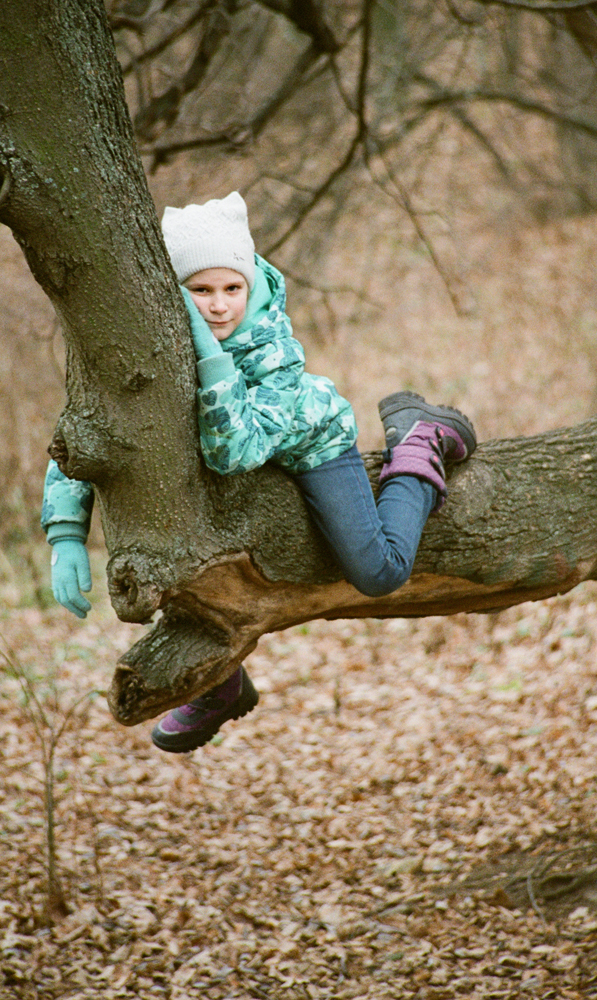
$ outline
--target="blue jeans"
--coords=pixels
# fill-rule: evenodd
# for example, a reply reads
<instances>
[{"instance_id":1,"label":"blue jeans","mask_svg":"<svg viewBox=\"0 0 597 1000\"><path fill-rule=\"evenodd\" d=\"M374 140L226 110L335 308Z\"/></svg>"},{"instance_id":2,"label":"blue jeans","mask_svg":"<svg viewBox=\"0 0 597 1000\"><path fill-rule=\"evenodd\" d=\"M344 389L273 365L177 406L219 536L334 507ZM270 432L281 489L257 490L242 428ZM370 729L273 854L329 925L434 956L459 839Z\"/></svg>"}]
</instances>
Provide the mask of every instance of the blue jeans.
<instances>
[{"instance_id":1,"label":"blue jeans","mask_svg":"<svg viewBox=\"0 0 597 1000\"><path fill-rule=\"evenodd\" d=\"M363 594L374 597L391 593L404 584L410 576L424 525L437 500L436 490L429 484L412 476L399 476L384 482L376 505L361 455L355 444L346 452L312 470L294 476L307 502L315 522L328 542L347 580Z\"/></svg>"}]
</instances>

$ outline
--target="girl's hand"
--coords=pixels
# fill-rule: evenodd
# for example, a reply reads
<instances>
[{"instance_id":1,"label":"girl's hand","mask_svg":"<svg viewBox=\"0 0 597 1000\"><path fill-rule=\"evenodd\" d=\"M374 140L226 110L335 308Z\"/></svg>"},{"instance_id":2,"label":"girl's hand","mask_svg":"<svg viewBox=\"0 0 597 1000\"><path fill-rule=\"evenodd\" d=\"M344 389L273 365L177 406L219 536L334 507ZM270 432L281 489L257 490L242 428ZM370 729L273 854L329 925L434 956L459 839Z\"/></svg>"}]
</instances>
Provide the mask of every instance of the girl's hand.
<instances>
[{"instance_id":1,"label":"girl's hand","mask_svg":"<svg viewBox=\"0 0 597 1000\"><path fill-rule=\"evenodd\" d=\"M181 288L189 316L191 330L191 334L196 355L198 360L215 356L223 353L222 348L194 303L190 291L182 285Z\"/></svg>"},{"instance_id":2,"label":"girl's hand","mask_svg":"<svg viewBox=\"0 0 597 1000\"><path fill-rule=\"evenodd\" d=\"M89 559L85 545L80 540L67 538L57 540L52 544L51 575L53 593L56 600L79 618L84 619L91 608L90 602L83 596L82 591L89 592L92 586Z\"/></svg>"}]
</instances>

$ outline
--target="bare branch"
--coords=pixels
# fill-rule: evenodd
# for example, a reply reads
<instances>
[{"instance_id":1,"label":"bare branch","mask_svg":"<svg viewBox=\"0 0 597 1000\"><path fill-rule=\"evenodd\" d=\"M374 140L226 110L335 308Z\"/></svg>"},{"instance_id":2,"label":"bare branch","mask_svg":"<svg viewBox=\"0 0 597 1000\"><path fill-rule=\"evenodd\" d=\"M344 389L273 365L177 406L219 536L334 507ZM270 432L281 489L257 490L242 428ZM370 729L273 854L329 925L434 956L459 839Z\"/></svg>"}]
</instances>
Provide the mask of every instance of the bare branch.
<instances>
[{"instance_id":1,"label":"bare branch","mask_svg":"<svg viewBox=\"0 0 597 1000\"><path fill-rule=\"evenodd\" d=\"M151 138L160 124L170 126L176 120L183 98L190 92L198 87L222 41L230 31L230 22L237 5L237 0L226 0L222 3L214 0L209 5L211 9L205 21L205 26L196 53L189 66L181 78L166 91L154 99L137 113L134 123L137 134L143 138Z\"/></svg>"},{"instance_id":2,"label":"bare branch","mask_svg":"<svg viewBox=\"0 0 597 1000\"><path fill-rule=\"evenodd\" d=\"M454 18L460 23L468 27L474 26L478 24L481 18L485 17L485 11L479 12L478 10L471 13L465 13L459 8L454 0L446 0L447 7Z\"/></svg>"},{"instance_id":3,"label":"bare branch","mask_svg":"<svg viewBox=\"0 0 597 1000\"><path fill-rule=\"evenodd\" d=\"M460 106L454 106L449 109L452 117L458 121L466 130L470 132L492 157L499 171L508 181L512 182L513 176L510 168L488 137L478 125L467 114ZM420 73L416 76L436 93L440 94L445 93L445 89L440 86L434 79L426 74Z\"/></svg>"},{"instance_id":4,"label":"bare branch","mask_svg":"<svg viewBox=\"0 0 597 1000\"><path fill-rule=\"evenodd\" d=\"M120 39L119 43L125 50L130 57L130 61L128 65L128 71L133 71L137 90L137 99L139 107L143 107L146 99L144 82L139 60L136 54L127 41Z\"/></svg>"},{"instance_id":5,"label":"bare branch","mask_svg":"<svg viewBox=\"0 0 597 1000\"><path fill-rule=\"evenodd\" d=\"M296 274L285 265L284 270L285 277L299 286L315 291L323 296L334 295L352 295L364 303L376 310L380 309L379 303L368 297L365 292L359 290L355 287L351 285L329 285L325 286Z\"/></svg>"},{"instance_id":6,"label":"bare branch","mask_svg":"<svg viewBox=\"0 0 597 1000\"><path fill-rule=\"evenodd\" d=\"M354 100L347 92L343 82L337 60L333 55L330 60L330 65L339 95L346 108L352 115L356 114L356 110ZM359 19L350 29L342 45L342 50L346 47L356 33L362 29L363 25L362 19Z\"/></svg>"},{"instance_id":7,"label":"bare branch","mask_svg":"<svg viewBox=\"0 0 597 1000\"><path fill-rule=\"evenodd\" d=\"M432 242L425 231L420 220L421 213L416 210L408 193L389 167L382 152L378 148L377 152L379 159L383 165L386 177L377 177L369 155L367 155L367 166L373 182L379 187L406 212L419 238L426 248L435 267L444 284L457 315L462 314L459 300L449 275L444 266Z\"/></svg>"},{"instance_id":8,"label":"bare branch","mask_svg":"<svg viewBox=\"0 0 597 1000\"><path fill-rule=\"evenodd\" d=\"M146 25L152 17L166 9L172 4L173 0L146 0L144 13L135 15L127 11L126 4L120 5L120 9L112 10L108 8L108 17L111 29L114 31L124 27L136 31L141 31ZM119 4L114 4L112 8L117 8Z\"/></svg>"},{"instance_id":9,"label":"bare branch","mask_svg":"<svg viewBox=\"0 0 597 1000\"><path fill-rule=\"evenodd\" d=\"M293 222L287 229L284 234L265 250L265 256L269 256L282 246L300 227L308 216L322 200L333 186L337 179L347 171L353 162L363 139L358 129L352 140L349 149L340 163L335 167L324 181L313 193L309 201L303 207Z\"/></svg>"},{"instance_id":10,"label":"bare branch","mask_svg":"<svg viewBox=\"0 0 597 1000\"><path fill-rule=\"evenodd\" d=\"M347 171L354 161L359 147L367 141L366 104L367 84L370 56L371 16L374 0L363 0L362 34L361 55L355 103L356 107L357 127L347 152L342 160L315 191L309 201L303 207L293 222L287 229L266 251L266 255L273 253L283 245L300 227L308 216L317 206L331 189L336 181Z\"/></svg>"},{"instance_id":11,"label":"bare branch","mask_svg":"<svg viewBox=\"0 0 597 1000\"><path fill-rule=\"evenodd\" d=\"M142 155L150 155L154 157L152 171L171 157L182 151L206 147L240 148L255 139L280 109L296 92L303 85L306 74L320 57L319 53L313 47L309 47L297 60L278 89L249 122L245 122L221 132L169 144L144 147L141 151Z\"/></svg>"},{"instance_id":12,"label":"bare branch","mask_svg":"<svg viewBox=\"0 0 597 1000\"><path fill-rule=\"evenodd\" d=\"M595 6L595 0L480 0L481 3L488 5L495 5L536 11L541 13L546 11L555 12L565 12L571 10L583 8L590 8Z\"/></svg>"},{"instance_id":13,"label":"bare branch","mask_svg":"<svg viewBox=\"0 0 597 1000\"><path fill-rule=\"evenodd\" d=\"M480 88L470 90L452 91L444 89L437 85L437 94L416 102L420 110L402 125L399 135L395 138L401 139L424 119L429 110L460 104L470 104L478 102L501 103L509 104L521 110L543 116L560 124L574 128L597 139L597 126L586 120L550 107L538 100L510 92ZM429 81L424 77L420 77L421 81L428 85Z\"/></svg>"},{"instance_id":14,"label":"bare branch","mask_svg":"<svg viewBox=\"0 0 597 1000\"><path fill-rule=\"evenodd\" d=\"M453 116L466 130L470 132L492 157L497 168L504 178L510 182L514 179L511 169L490 140L475 122L460 108L452 108L451 112Z\"/></svg>"},{"instance_id":15,"label":"bare branch","mask_svg":"<svg viewBox=\"0 0 597 1000\"><path fill-rule=\"evenodd\" d=\"M123 76L126 76L137 66L159 55L194 26L202 18L206 15L213 6L212 0L206 0L199 8L195 10L187 20L178 25L168 34L153 45L144 50L130 62L122 67Z\"/></svg>"},{"instance_id":16,"label":"bare branch","mask_svg":"<svg viewBox=\"0 0 597 1000\"><path fill-rule=\"evenodd\" d=\"M318 53L330 54L337 52L340 46L332 31L325 21L321 9L321 4L315 0L256 0L260 5L272 11L282 14L295 25L297 29L309 35Z\"/></svg>"},{"instance_id":17,"label":"bare branch","mask_svg":"<svg viewBox=\"0 0 597 1000\"><path fill-rule=\"evenodd\" d=\"M374 0L363 0L362 31L361 56L356 97L356 112L359 122L360 137L364 137L367 128L366 121L366 102L368 75L370 63L371 23Z\"/></svg>"}]
</instances>

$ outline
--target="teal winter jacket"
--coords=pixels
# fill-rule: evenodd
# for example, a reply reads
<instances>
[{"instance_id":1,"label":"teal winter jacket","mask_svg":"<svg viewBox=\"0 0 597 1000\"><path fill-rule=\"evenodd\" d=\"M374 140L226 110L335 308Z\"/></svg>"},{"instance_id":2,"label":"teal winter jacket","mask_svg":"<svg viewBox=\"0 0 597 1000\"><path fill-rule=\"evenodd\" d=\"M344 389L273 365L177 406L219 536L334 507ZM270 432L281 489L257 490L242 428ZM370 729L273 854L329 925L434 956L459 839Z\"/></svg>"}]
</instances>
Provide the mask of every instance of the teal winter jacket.
<instances>
[{"instance_id":1,"label":"teal winter jacket","mask_svg":"<svg viewBox=\"0 0 597 1000\"><path fill-rule=\"evenodd\" d=\"M256 255L256 281L243 322L220 346L233 357L234 373L211 385L203 384L198 393L198 418L202 451L208 467L222 474L243 473L259 467L270 459L291 473L302 473L342 454L356 442L357 430L351 405L339 395L333 383L328 378L306 374L304 349L293 335L290 321L285 312L286 299L284 278L277 269Z\"/></svg>"},{"instance_id":2,"label":"teal winter jacket","mask_svg":"<svg viewBox=\"0 0 597 1000\"><path fill-rule=\"evenodd\" d=\"M256 254L256 278L243 323L220 345L234 363L211 371L209 362L199 363L201 386L197 393L199 434L202 452L208 467L222 475L246 473L271 460L292 474L308 471L346 452L357 440L357 428L352 408L327 377L306 374L303 348L293 335L290 321L285 312L286 299L284 278L276 268ZM66 479L52 459L45 479L42 526L50 539L66 536L71 528L84 542L88 530L93 497L92 484Z\"/></svg>"}]
</instances>

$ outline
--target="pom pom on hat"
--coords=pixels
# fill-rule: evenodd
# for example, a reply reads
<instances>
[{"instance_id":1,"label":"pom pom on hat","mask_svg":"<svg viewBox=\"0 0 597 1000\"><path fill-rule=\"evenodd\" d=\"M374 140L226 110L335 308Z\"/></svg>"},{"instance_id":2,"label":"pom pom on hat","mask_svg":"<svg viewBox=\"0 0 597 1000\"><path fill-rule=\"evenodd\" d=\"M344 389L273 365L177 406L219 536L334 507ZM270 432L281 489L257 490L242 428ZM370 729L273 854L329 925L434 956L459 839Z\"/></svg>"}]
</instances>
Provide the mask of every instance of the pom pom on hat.
<instances>
[{"instance_id":1,"label":"pom pom on hat","mask_svg":"<svg viewBox=\"0 0 597 1000\"><path fill-rule=\"evenodd\" d=\"M181 209L166 206L162 220L162 229L167 249L179 281L183 282L194 273L208 268L225 267L241 273L246 279L251 290L253 286L255 277L254 243L249 230L247 208L244 199L235 191L222 199L212 199L202 205L190 204Z\"/></svg>"}]
</instances>

